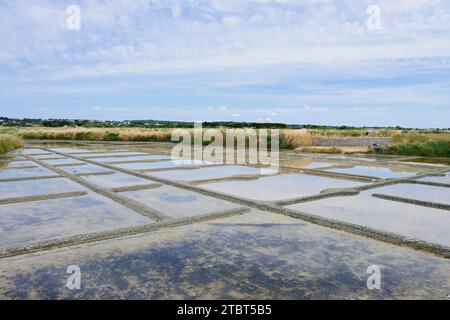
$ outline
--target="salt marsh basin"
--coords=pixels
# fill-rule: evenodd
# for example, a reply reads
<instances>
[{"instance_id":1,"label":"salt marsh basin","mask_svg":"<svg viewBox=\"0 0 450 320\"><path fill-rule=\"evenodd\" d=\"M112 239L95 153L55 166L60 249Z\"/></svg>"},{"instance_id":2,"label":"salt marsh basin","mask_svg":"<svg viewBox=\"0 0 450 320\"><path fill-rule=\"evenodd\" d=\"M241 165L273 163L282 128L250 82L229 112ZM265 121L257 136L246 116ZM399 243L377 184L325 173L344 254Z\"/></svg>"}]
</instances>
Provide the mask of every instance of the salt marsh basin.
<instances>
[{"instance_id":1,"label":"salt marsh basin","mask_svg":"<svg viewBox=\"0 0 450 320\"><path fill-rule=\"evenodd\" d=\"M39 141L1 157L0 178L0 298L7 299L446 299L450 293L450 191L448 182L449 166L401 162L401 157L339 156L281 151L281 168L277 171L247 164L223 165L207 159L195 159L191 161L172 161L170 157L171 145L155 143L68 143L56 145ZM71 291L66 285L68 266L77 265L81 273L81 289ZM374 265L380 266L382 288L373 290L367 287L367 268Z\"/></svg>"}]
</instances>

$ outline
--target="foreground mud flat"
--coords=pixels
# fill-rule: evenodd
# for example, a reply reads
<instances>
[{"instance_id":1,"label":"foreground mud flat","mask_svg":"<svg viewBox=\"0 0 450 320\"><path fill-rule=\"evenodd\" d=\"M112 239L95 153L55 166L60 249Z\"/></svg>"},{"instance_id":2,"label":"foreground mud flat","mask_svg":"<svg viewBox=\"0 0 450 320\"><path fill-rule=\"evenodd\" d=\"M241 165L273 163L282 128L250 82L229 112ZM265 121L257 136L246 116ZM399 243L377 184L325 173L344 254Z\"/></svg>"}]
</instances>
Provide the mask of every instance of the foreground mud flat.
<instances>
[{"instance_id":1,"label":"foreground mud flat","mask_svg":"<svg viewBox=\"0 0 450 320\"><path fill-rule=\"evenodd\" d=\"M447 299L450 294L450 193L447 166L401 162L402 158L330 155L307 155L294 152L280 152L280 169L247 165L226 165L215 163L212 159L174 160L170 158L170 145L144 143L122 144L85 143L61 145L41 143L31 145L1 159L0 176L0 297L7 299L167 299L224 299L228 298L277 299ZM381 289L369 289L367 269L377 265L381 275ZM80 271L81 289L67 287L73 265Z\"/></svg>"}]
</instances>

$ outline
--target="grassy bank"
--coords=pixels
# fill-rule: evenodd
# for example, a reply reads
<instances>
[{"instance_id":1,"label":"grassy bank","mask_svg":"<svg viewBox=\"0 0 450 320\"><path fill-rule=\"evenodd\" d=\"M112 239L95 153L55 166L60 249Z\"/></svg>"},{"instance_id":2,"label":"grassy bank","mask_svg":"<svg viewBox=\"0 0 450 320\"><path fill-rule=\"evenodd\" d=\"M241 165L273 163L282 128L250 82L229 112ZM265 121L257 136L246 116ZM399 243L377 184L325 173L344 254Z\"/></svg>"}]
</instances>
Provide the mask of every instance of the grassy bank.
<instances>
[{"instance_id":1,"label":"grassy bank","mask_svg":"<svg viewBox=\"0 0 450 320\"><path fill-rule=\"evenodd\" d=\"M10 132L14 132L25 139L71 140L102 141L130 141L153 142L171 142L172 133L175 129L170 128L154 129L136 129L116 128L112 129L108 128L19 128L15 129L9 129ZM291 130L281 130L280 137L280 147L287 149L294 149L301 146L312 146L314 142L312 135L306 129L293 129ZM192 133L192 129L188 129ZM223 134L224 138L227 135Z\"/></svg>"},{"instance_id":2,"label":"grassy bank","mask_svg":"<svg viewBox=\"0 0 450 320\"><path fill-rule=\"evenodd\" d=\"M0 134L0 154L3 154L15 149L19 148L23 146L23 140L20 138L13 135L7 134Z\"/></svg>"},{"instance_id":3,"label":"grassy bank","mask_svg":"<svg viewBox=\"0 0 450 320\"><path fill-rule=\"evenodd\" d=\"M116 129L102 128L24 128L22 129L18 129L17 134L26 139L38 139L61 140L74 140L97 141L127 141L160 142L167 142L171 140L172 129L134 129L118 128Z\"/></svg>"},{"instance_id":4,"label":"grassy bank","mask_svg":"<svg viewBox=\"0 0 450 320\"><path fill-rule=\"evenodd\" d=\"M375 150L376 153L392 155L405 155L410 156L433 157L450 157L450 141L427 141L425 142L399 143L380 147L379 149Z\"/></svg>"},{"instance_id":5,"label":"grassy bank","mask_svg":"<svg viewBox=\"0 0 450 320\"><path fill-rule=\"evenodd\" d=\"M308 147L313 146L314 142L314 138L308 130L304 129L293 129L289 130L282 130L280 134L280 149L295 149L299 147Z\"/></svg>"},{"instance_id":6,"label":"grassy bank","mask_svg":"<svg viewBox=\"0 0 450 320\"><path fill-rule=\"evenodd\" d=\"M315 136L326 137L360 137L364 136L377 137L390 137L396 134L401 134L404 132L401 130L387 129L383 129L369 130L362 128L356 128L354 129L308 129L311 135Z\"/></svg>"},{"instance_id":7,"label":"grassy bank","mask_svg":"<svg viewBox=\"0 0 450 320\"><path fill-rule=\"evenodd\" d=\"M391 138L392 143L406 143L427 142L450 142L450 133L446 132L440 133L439 134L433 133L414 132L410 133L395 134Z\"/></svg>"},{"instance_id":8,"label":"grassy bank","mask_svg":"<svg viewBox=\"0 0 450 320\"><path fill-rule=\"evenodd\" d=\"M448 145L450 141L450 133L447 129L436 132L431 131L380 129L369 131L362 129L337 130L333 129L281 129L280 134L280 149L295 149L301 147L307 153L308 147L314 146L314 141L316 137L385 137L391 137L392 145L385 146L373 152L391 154L436 157L448 157ZM77 127L57 128L35 127L0 127L0 134L8 134L28 139L63 140L67 141L80 140L90 141L159 142L171 142L172 134L175 128L89 128ZM334 147L319 149L315 147L310 152L338 153L343 151L338 148ZM192 133L192 129L188 129Z\"/></svg>"}]
</instances>

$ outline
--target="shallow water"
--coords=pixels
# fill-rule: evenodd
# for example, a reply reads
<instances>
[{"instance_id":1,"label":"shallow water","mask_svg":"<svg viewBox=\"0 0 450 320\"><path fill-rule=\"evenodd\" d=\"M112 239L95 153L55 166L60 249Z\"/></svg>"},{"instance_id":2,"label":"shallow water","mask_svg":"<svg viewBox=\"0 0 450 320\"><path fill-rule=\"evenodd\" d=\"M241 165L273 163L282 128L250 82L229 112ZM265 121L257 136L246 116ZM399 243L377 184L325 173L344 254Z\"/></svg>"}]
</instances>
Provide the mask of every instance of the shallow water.
<instances>
[{"instance_id":1,"label":"shallow water","mask_svg":"<svg viewBox=\"0 0 450 320\"><path fill-rule=\"evenodd\" d=\"M100 166L89 164L85 164L87 165L68 167L61 167L60 169L73 174L82 174L95 173L111 171L111 170Z\"/></svg>"},{"instance_id":2,"label":"shallow water","mask_svg":"<svg viewBox=\"0 0 450 320\"><path fill-rule=\"evenodd\" d=\"M380 188L372 189L372 193L394 196L422 201L426 201L439 203L446 204L450 205L450 188L430 186L417 184L397 184Z\"/></svg>"},{"instance_id":3,"label":"shallow water","mask_svg":"<svg viewBox=\"0 0 450 320\"><path fill-rule=\"evenodd\" d=\"M167 160L171 158L169 156L161 155L143 155L141 156L135 156L119 157L99 158L88 158L88 160L92 160L98 162L108 163L115 162L136 161L158 160Z\"/></svg>"},{"instance_id":4,"label":"shallow water","mask_svg":"<svg viewBox=\"0 0 450 320\"><path fill-rule=\"evenodd\" d=\"M358 166L350 168L341 168L327 169L326 171L339 173L352 174L356 175L376 177L384 179L397 178L414 176L416 172L410 172L406 171L404 172L400 171L396 171L390 168L382 167Z\"/></svg>"},{"instance_id":5,"label":"shallow water","mask_svg":"<svg viewBox=\"0 0 450 320\"><path fill-rule=\"evenodd\" d=\"M258 200L280 200L317 194L326 189L333 188L348 188L363 185L364 183L347 180L300 174L286 174L284 175L258 178L258 180L246 181L235 181L212 183L202 185L202 188L215 191L222 192L247 198Z\"/></svg>"},{"instance_id":6,"label":"shallow water","mask_svg":"<svg viewBox=\"0 0 450 320\"><path fill-rule=\"evenodd\" d=\"M57 174L42 167L36 167L38 168L22 169L7 170L1 169L0 172L0 179L11 179L22 178L35 177L48 176L57 175Z\"/></svg>"},{"instance_id":7,"label":"shallow water","mask_svg":"<svg viewBox=\"0 0 450 320\"><path fill-rule=\"evenodd\" d=\"M284 216L260 211L253 211L248 214L145 233L137 235L0 259L0 298L16 298L167 299L233 299L361 299L374 298L445 299L450 292L450 261L422 252L327 228ZM88 191L89 196L6 205L0 205L0 248L35 243L39 241L92 232L111 230L153 222L147 218L113 201ZM368 190L359 196L325 199L296 205L303 211L369 226L445 245L450 243L448 211L372 198L371 193L389 194L447 203L446 190L409 184ZM301 174L285 174L278 176L262 177L255 180L202 184L201 188L212 189L258 200L278 200L315 194L325 189L358 186L366 183ZM232 208L237 204L168 186L152 189L119 193L173 217L192 217ZM220 178L243 174L258 174L261 169L239 166L209 167L198 161L174 165L171 161L121 164L128 169L172 169L182 165L205 165L200 169L153 172L148 174L172 180L187 181ZM46 180L0 183L0 198L61 192L84 191L83 187L63 178ZM110 158L125 161L161 156L129 151L131 145L119 153L113 152L106 146L95 145L95 149L80 149L68 144L65 152L92 152L76 156L109 156L91 160L100 161ZM146 184L153 182L122 173L86 177L88 181L107 188ZM82 289L73 291L66 289L67 267L74 264L79 265L82 273ZM367 266L379 264L382 274L382 290L367 290ZM318 156L296 160L283 158L305 168L320 168L334 163L331 158ZM100 166L86 165L60 168L73 174L112 171ZM391 166L389 174L398 171L412 176L416 172ZM5 171L22 174L30 169L0 170L0 180ZM150 151L171 150L165 146L143 148ZM343 155L338 157L350 165L356 160ZM56 175L42 168L37 169L46 171L46 175ZM117 157L120 153L131 157Z\"/></svg>"},{"instance_id":8,"label":"shallow water","mask_svg":"<svg viewBox=\"0 0 450 320\"><path fill-rule=\"evenodd\" d=\"M63 178L59 178L57 179L34 180L32 181L24 181L6 182L0 183L0 199L13 198L18 197L53 194L62 193L74 192L79 191L86 191L85 188L67 179Z\"/></svg>"},{"instance_id":9,"label":"shallow water","mask_svg":"<svg viewBox=\"0 0 450 320\"><path fill-rule=\"evenodd\" d=\"M417 179L417 181L432 182L441 183L450 184L450 173L446 173L444 176L438 176L428 177Z\"/></svg>"},{"instance_id":10,"label":"shallow water","mask_svg":"<svg viewBox=\"0 0 450 320\"><path fill-rule=\"evenodd\" d=\"M120 152L121 151L118 151L114 152L94 152L83 154L77 155L78 157L85 158L92 158L94 161L96 157L104 157L108 156L112 157L123 156L143 156L147 155L146 153L130 151L126 151Z\"/></svg>"},{"instance_id":11,"label":"shallow water","mask_svg":"<svg viewBox=\"0 0 450 320\"><path fill-rule=\"evenodd\" d=\"M23 154L27 155L42 154L52 154L49 152L41 149L35 148L32 148L28 149L22 149L20 152Z\"/></svg>"},{"instance_id":12,"label":"shallow water","mask_svg":"<svg viewBox=\"0 0 450 320\"><path fill-rule=\"evenodd\" d=\"M0 297L26 299L71 299L75 298L104 299L335 299L426 298L445 299L450 285L450 261L416 251L346 234L283 216L260 212L255 212L246 215L153 232L132 237L103 241L99 243L68 248L0 260ZM80 266L82 277L82 290L68 290L65 285L68 276L66 272L68 265ZM382 290L368 290L366 286L368 266L376 264L380 267L382 275Z\"/></svg>"},{"instance_id":13,"label":"shallow water","mask_svg":"<svg viewBox=\"0 0 450 320\"><path fill-rule=\"evenodd\" d=\"M114 166L125 169L137 170L156 169L163 169L179 167L186 166L192 166L209 165L214 164L209 161L193 160L174 160L172 161L151 162L147 163L133 163L115 164Z\"/></svg>"},{"instance_id":14,"label":"shallow water","mask_svg":"<svg viewBox=\"0 0 450 320\"><path fill-rule=\"evenodd\" d=\"M100 186L108 188L122 187L136 185L150 184L153 182L148 180L140 178L130 175L118 172L110 175L93 176L95 175L82 177L87 181Z\"/></svg>"},{"instance_id":15,"label":"shallow water","mask_svg":"<svg viewBox=\"0 0 450 320\"><path fill-rule=\"evenodd\" d=\"M142 224L151 223L151 219L143 216L129 209L98 195L90 194L85 196L62 199L38 201L27 203L0 205L0 227L2 231L0 234L0 246L3 248L13 246L23 245L40 241L59 238L66 236L114 229Z\"/></svg>"},{"instance_id":16,"label":"shallow water","mask_svg":"<svg viewBox=\"0 0 450 320\"><path fill-rule=\"evenodd\" d=\"M13 161L9 162L6 162L4 167L7 168L18 168L28 166L38 166L32 161Z\"/></svg>"},{"instance_id":17,"label":"shallow water","mask_svg":"<svg viewBox=\"0 0 450 320\"><path fill-rule=\"evenodd\" d=\"M78 153L91 152L91 150L87 149L72 147L60 147L58 148L50 148L49 150L62 153Z\"/></svg>"},{"instance_id":18,"label":"shallow water","mask_svg":"<svg viewBox=\"0 0 450 320\"><path fill-rule=\"evenodd\" d=\"M335 163L327 162L322 162L314 161L306 159L295 160L289 159L291 160L280 160L280 165L283 166L300 168L311 169L316 169L330 166L335 165Z\"/></svg>"},{"instance_id":19,"label":"shallow water","mask_svg":"<svg viewBox=\"0 0 450 320\"><path fill-rule=\"evenodd\" d=\"M152 173L152 176L173 180L182 181L192 181L223 178L239 175L256 175L263 174L268 175L276 173L276 170L265 169L243 166L231 166L223 165L225 166L211 167L207 167L198 169L188 170L181 170L165 171Z\"/></svg>"},{"instance_id":20,"label":"shallow water","mask_svg":"<svg viewBox=\"0 0 450 320\"><path fill-rule=\"evenodd\" d=\"M158 188L146 190L126 192L122 193L124 195L148 206L164 213L171 217L177 218L182 217L188 217L207 214L237 207L237 205L232 203L206 196L196 193L173 187L163 186Z\"/></svg>"},{"instance_id":21,"label":"shallow water","mask_svg":"<svg viewBox=\"0 0 450 320\"><path fill-rule=\"evenodd\" d=\"M59 158L63 157L63 156L53 153L49 153L51 154L41 155L37 155L32 157L39 160L43 160L55 158Z\"/></svg>"},{"instance_id":22,"label":"shallow water","mask_svg":"<svg viewBox=\"0 0 450 320\"><path fill-rule=\"evenodd\" d=\"M356 196L350 196L336 197L292 205L287 207L293 209L323 217L365 226L384 231L395 233L408 237L415 238L443 245L450 246L450 211L431 208L393 201L376 198L370 195L373 193L380 193L373 190L362 192Z\"/></svg>"},{"instance_id":23,"label":"shallow water","mask_svg":"<svg viewBox=\"0 0 450 320\"><path fill-rule=\"evenodd\" d=\"M52 165L60 165L73 164L77 164L86 163L75 159L69 158L65 158L63 159L45 160L40 160L43 162Z\"/></svg>"}]
</instances>

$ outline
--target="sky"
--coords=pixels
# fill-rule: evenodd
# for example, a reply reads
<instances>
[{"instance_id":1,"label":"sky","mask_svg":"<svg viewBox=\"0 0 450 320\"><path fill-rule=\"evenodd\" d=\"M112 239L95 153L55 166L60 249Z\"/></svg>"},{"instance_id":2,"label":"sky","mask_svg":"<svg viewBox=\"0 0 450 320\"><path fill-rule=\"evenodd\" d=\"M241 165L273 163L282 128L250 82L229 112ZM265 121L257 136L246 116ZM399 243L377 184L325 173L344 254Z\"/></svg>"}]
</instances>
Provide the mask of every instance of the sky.
<instances>
[{"instance_id":1,"label":"sky","mask_svg":"<svg viewBox=\"0 0 450 320\"><path fill-rule=\"evenodd\" d=\"M110 120L143 119L195 121L245 121L305 124L450 128L450 0L186 0L124 0L120 1L0 0L0 116L23 118L64 118ZM80 9L79 30L76 25L76 12L66 9L75 5Z\"/></svg>"}]
</instances>

